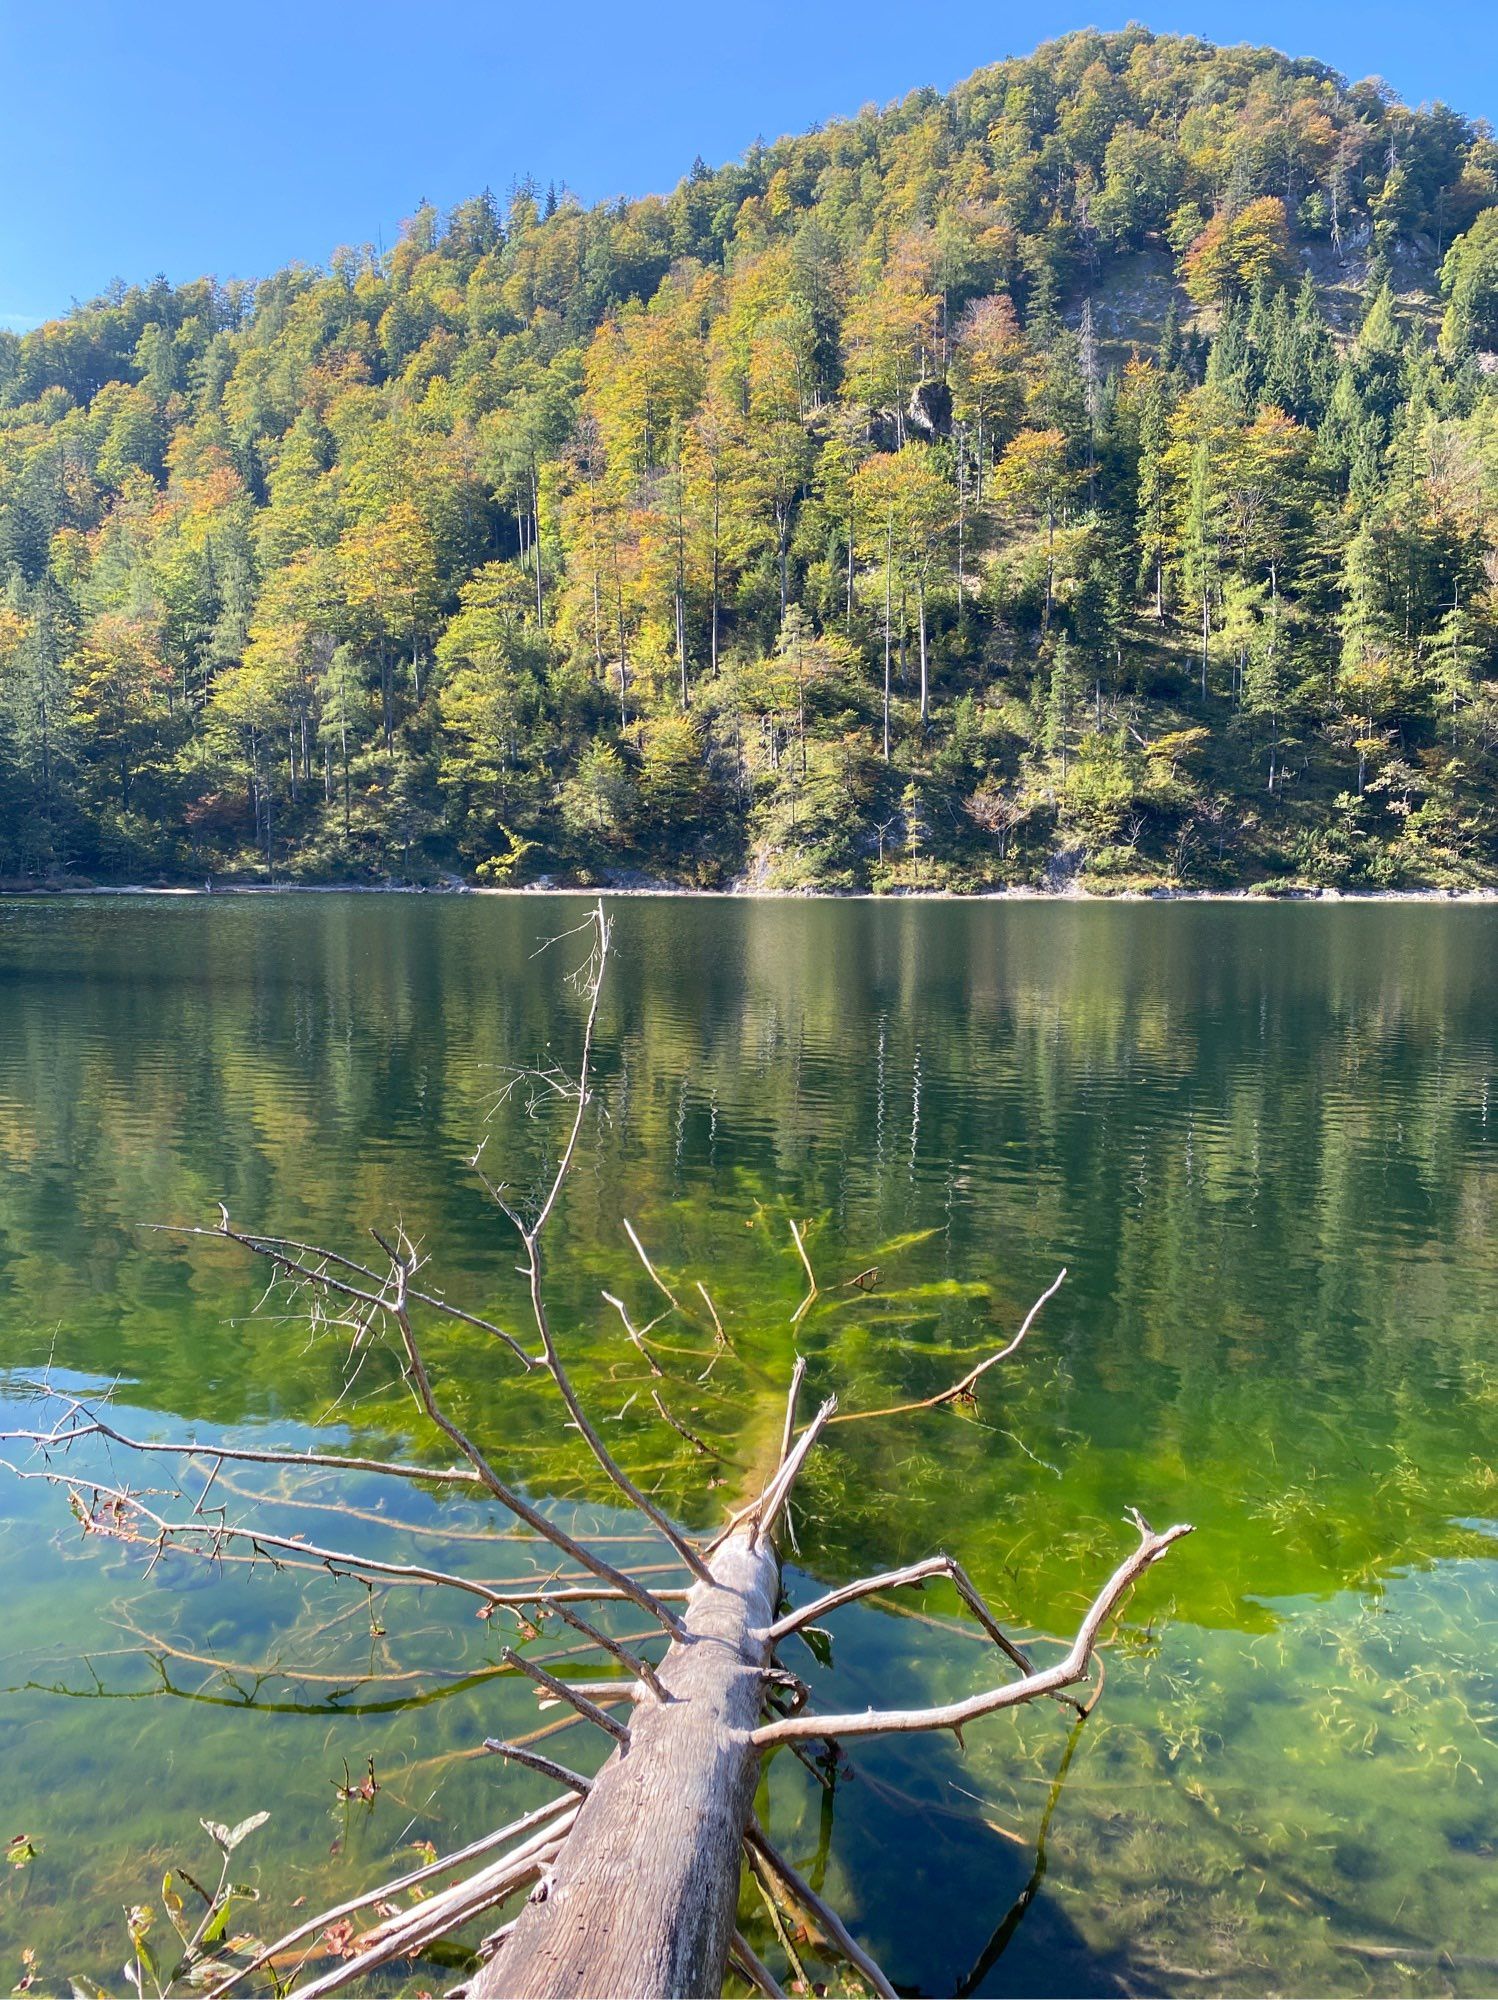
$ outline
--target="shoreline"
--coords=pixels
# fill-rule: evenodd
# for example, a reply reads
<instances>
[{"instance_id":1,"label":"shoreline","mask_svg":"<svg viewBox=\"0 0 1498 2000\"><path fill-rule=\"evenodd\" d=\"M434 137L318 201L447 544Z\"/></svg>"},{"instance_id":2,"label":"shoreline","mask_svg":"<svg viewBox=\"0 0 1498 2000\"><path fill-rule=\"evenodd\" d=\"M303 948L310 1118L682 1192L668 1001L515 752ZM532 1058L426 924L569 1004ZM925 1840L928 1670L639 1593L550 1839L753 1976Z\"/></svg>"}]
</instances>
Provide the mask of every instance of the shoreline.
<instances>
[{"instance_id":1,"label":"shoreline","mask_svg":"<svg viewBox=\"0 0 1498 2000\"><path fill-rule=\"evenodd\" d=\"M210 900L232 898L338 895L468 897L525 899L541 897L681 899L784 903L857 902L891 905L931 902L978 905L999 902L1045 904L1139 905L1173 903L1230 903L1269 906L1409 903L1471 906L1498 905L1498 885L1458 890L1343 890L1336 887L1127 890L1108 893L1070 887L1059 890L1022 886L983 891L930 890L860 891L821 890L705 889L663 882L580 885L542 882L514 887L471 885L465 883L419 884L341 882L234 883L221 886L45 883L0 886L0 901L39 898L159 898Z\"/></svg>"}]
</instances>

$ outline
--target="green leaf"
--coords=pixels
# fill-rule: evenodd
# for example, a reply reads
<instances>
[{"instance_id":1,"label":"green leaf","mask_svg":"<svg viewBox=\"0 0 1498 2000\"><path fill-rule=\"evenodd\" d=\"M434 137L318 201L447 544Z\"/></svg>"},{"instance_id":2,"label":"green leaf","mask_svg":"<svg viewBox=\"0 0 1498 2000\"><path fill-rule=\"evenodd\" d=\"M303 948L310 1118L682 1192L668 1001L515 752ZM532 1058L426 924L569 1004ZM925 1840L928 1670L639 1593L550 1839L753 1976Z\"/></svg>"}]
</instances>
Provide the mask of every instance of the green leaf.
<instances>
[{"instance_id":1,"label":"green leaf","mask_svg":"<svg viewBox=\"0 0 1498 2000\"><path fill-rule=\"evenodd\" d=\"M833 1663L832 1640L830 1633L822 1628L809 1626L800 1628L798 1635L804 1642L819 1664L825 1668L830 1668Z\"/></svg>"},{"instance_id":2,"label":"green leaf","mask_svg":"<svg viewBox=\"0 0 1498 2000\"><path fill-rule=\"evenodd\" d=\"M206 1949L219 1941L224 1934L233 1903L237 1901L259 1901L259 1890L251 1886L232 1883L226 1886L216 1904L199 1941L200 1947Z\"/></svg>"},{"instance_id":3,"label":"green leaf","mask_svg":"<svg viewBox=\"0 0 1498 2000\"><path fill-rule=\"evenodd\" d=\"M217 1904L206 1925L199 1940L200 1949L206 1949L217 1943L223 1935L230 1915L231 1896L226 1896Z\"/></svg>"},{"instance_id":4,"label":"green leaf","mask_svg":"<svg viewBox=\"0 0 1498 2000\"><path fill-rule=\"evenodd\" d=\"M232 1851L251 1833L267 1822L270 1816L269 1811L260 1811L249 1816L238 1823L227 1833L227 1851Z\"/></svg>"},{"instance_id":5,"label":"green leaf","mask_svg":"<svg viewBox=\"0 0 1498 2000\"><path fill-rule=\"evenodd\" d=\"M158 1964L147 1935L147 1925L132 1922L129 1926L129 1933L132 1946L143 1967L159 1989L162 1985Z\"/></svg>"},{"instance_id":6,"label":"green leaf","mask_svg":"<svg viewBox=\"0 0 1498 2000\"><path fill-rule=\"evenodd\" d=\"M169 1920L183 1942L187 1942L188 1933L182 1920L185 1899L173 1888L173 1872L169 1870L163 1875L161 1899Z\"/></svg>"}]
</instances>

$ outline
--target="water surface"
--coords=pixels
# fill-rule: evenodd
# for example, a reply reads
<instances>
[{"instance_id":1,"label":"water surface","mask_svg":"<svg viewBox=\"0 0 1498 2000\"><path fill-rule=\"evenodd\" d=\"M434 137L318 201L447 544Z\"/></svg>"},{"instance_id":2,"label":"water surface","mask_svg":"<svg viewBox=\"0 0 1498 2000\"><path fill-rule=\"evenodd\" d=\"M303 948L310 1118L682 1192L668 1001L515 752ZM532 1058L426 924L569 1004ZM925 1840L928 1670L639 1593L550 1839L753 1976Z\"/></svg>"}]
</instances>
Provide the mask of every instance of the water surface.
<instances>
[{"instance_id":1,"label":"water surface","mask_svg":"<svg viewBox=\"0 0 1498 2000\"><path fill-rule=\"evenodd\" d=\"M1109 1651L1103 1704L1073 1740L1059 1711L993 1719L952 1738L860 1745L829 1789L788 1754L770 1763L760 1811L908 1991L995 1993L1491 1991L1498 1963L1495 1498L1494 913L1485 909L627 901L600 1027L600 1100L551 1242L557 1329L615 1449L693 1527L717 1521L775 1435L794 1351L850 1412L930 1395L1004 1340L1062 1264L1070 1275L1019 1356L986 1378L977 1404L838 1429L802 1491L793 1593L948 1548L1024 1635L1065 1635L1130 1538L1124 1508L1198 1527L1135 1597ZM429 1252L431 1281L477 1309L523 1325L512 1238L467 1165L474 1152L525 1201L555 1156L556 1120L506 1085L506 1064L571 1060L580 1020L566 945L531 954L583 914L575 900L324 897L0 902L0 1346L9 1412L36 1421L30 1379L113 1390L122 1429L442 1455L379 1346L253 1311L262 1285L231 1249L141 1227L217 1215L350 1248L398 1222ZM47 1991L78 1973L119 1988L124 1906L154 1896L167 1866L208 1866L199 1820L274 1814L243 1856L264 1933L410 1859L413 1841L449 1848L546 1794L475 1747L546 1719L496 1660L515 1630L438 1590L378 1593L265 1563L224 1569L82 1539L63 1492L0 1475L0 1806L38 1854L0 1884L0 1974L32 1947ZM477 1332L431 1330L431 1357L455 1413L529 1489L608 1535L632 1533L546 1398ZM836 1616L831 1667L786 1647L824 1708L954 1697L997 1677L950 1595L936 1591ZM354 1481L284 1486L292 1532L495 1577L530 1574L542 1560L472 1502ZM622 1234L627 1215L692 1313L662 1323L654 1379L599 1292L617 1292L639 1326L662 1304ZM213 1501L264 1522L263 1481L224 1469ZM803 1321L790 1218L803 1221L824 1297ZM749 1893L742 1921L784 1979L793 1972ZM705 1283L733 1345L700 1379L715 1350L695 1283ZM374 1758L374 1804L339 1798ZM600 1757L580 1727L559 1740L576 1764ZM656 1418L652 1387L711 1457Z\"/></svg>"}]
</instances>

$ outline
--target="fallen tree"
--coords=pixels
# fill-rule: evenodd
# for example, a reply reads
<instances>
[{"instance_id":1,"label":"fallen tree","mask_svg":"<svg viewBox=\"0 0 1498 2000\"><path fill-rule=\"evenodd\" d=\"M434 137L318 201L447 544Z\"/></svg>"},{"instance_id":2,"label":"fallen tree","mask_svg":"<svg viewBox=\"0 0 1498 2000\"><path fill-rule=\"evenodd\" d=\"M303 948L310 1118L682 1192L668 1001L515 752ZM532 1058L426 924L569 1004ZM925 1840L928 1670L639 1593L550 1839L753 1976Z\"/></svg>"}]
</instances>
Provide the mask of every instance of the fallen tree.
<instances>
[{"instance_id":1,"label":"fallen tree","mask_svg":"<svg viewBox=\"0 0 1498 2000\"><path fill-rule=\"evenodd\" d=\"M1099 1640L1135 1583L1189 1528L1155 1529L1134 1513L1135 1543L1098 1590L1062 1657L1041 1667L1006 1632L962 1566L945 1555L852 1581L797 1609L782 1609L778 1539L800 1471L833 1426L971 1399L984 1373L1017 1351L1063 1274L1037 1300L1012 1340L938 1395L889 1410L839 1412L833 1395L800 1422L805 1361L795 1363L779 1445L754 1494L710 1542L685 1534L614 1458L578 1396L552 1331L544 1284L543 1237L563 1192L591 1104L594 1036L609 949L609 923L601 903L586 922L586 1021L576 1077L551 1069L521 1073L535 1090L570 1105L565 1145L534 1215L523 1217L503 1186L484 1181L520 1241L535 1347L421 1283L422 1257L404 1232L373 1233L381 1258L371 1263L313 1244L241 1231L223 1209L216 1227L183 1232L223 1240L262 1260L318 1327L350 1329L355 1345L390 1338L420 1410L454 1450L455 1463L440 1466L321 1452L162 1443L125 1434L105 1409L69 1397L49 1428L8 1433L35 1454L16 1474L64 1485L85 1532L148 1548L153 1565L169 1547L216 1561L261 1560L378 1586L431 1585L479 1598L483 1617L502 1606L526 1611L537 1638L555 1618L620 1670L617 1679L570 1683L530 1650L505 1648L504 1665L614 1743L599 1772L587 1779L527 1745L489 1739L484 1748L555 1782L558 1798L462 1850L309 1919L273 1943L222 1947L215 1902L157 1986L190 1978L197 1991L223 1996L256 1978L309 1999L363 1983L374 1970L497 1917L460 1992L472 2000L573 1995L704 1995L720 1993L729 1966L767 1995L780 1990L735 1923L739 1886L746 1865L773 1907L784 1908L874 1993L895 1990L864 1948L755 1823L751 1806L764 1753L883 1734L952 1731L1017 1705L1053 1698L1081 1711ZM240 1462L315 1471L349 1470L485 1496L559 1559L546 1580L482 1581L424 1564L378 1559L240 1522L204 1504L225 1467ZM572 1532L500 1475L485 1447L455 1423L433 1381L416 1322L430 1313L488 1334L519 1367L544 1371L600 1470L669 1556L668 1565L624 1565ZM928 1707L827 1714L808 1712L806 1687L778 1662L778 1646L839 1606L940 1577L951 1583L1001 1660L1005 1677L959 1701ZM78 1476L73 1457L91 1439L144 1458L207 1464L207 1483L185 1515L162 1504L160 1489ZM642 1613L653 1637L624 1641L584 1615L613 1605ZM627 1222L631 1242L671 1314L685 1310ZM791 1227L809 1289L793 1318L798 1325L820 1294L800 1229ZM655 1373L646 1340L619 1301L606 1293ZM655 1394L657 1412L683 1437L700 1444ZM698 1284L717 1342L726 1339L715 1307Z\"/></svg>"}]
</instances>

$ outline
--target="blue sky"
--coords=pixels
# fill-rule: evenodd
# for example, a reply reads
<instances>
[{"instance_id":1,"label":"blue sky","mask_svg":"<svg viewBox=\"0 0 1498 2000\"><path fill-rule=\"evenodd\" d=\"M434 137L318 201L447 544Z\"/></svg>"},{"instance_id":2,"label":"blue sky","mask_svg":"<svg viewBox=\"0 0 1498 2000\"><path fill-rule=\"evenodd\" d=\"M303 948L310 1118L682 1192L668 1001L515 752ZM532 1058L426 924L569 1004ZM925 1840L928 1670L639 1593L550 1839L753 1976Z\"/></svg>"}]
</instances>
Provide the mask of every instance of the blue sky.
<instances>
[{"instance_id":1,"label":"blue sky","mask_svg":"<svg viewBox=\"0 0 1498 2000\"><path fill-rule=\"evenodd\" d=\"M445 207L489 185L501 194L521 174L568 185L584 200L670 188L698 154L716 164L748 146L930 83L944 88L977 66L1079 25L1119 27L1133 14L1158 30L1264 42L1327 61L1354 78L1377 73L1413 103L1440 97L1473 117L1498 115L1498 47L1489 0L1452 0L1443 10L1329 0L1202 0L1100 12L1092 0L1031 0L1026 6L935 0L918 8L876 0L762 0L740 7L717 0L513 5L450 0L434 6L271 0L222 7L157 0L0 0L0 55L8 90L0 146L0 322L24 326L101 291L113 278L255 277L294 258L321 262L338 243L388 242L423 195Z\"/></svg>"}]
</instances>

